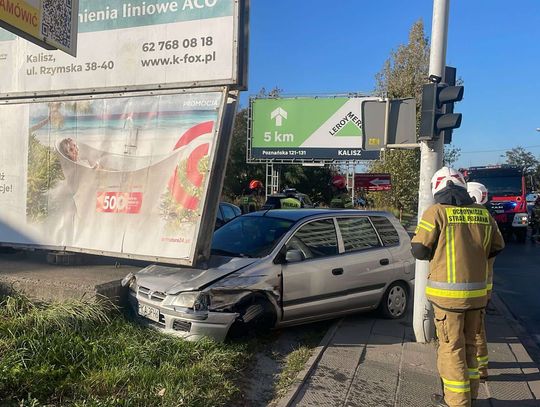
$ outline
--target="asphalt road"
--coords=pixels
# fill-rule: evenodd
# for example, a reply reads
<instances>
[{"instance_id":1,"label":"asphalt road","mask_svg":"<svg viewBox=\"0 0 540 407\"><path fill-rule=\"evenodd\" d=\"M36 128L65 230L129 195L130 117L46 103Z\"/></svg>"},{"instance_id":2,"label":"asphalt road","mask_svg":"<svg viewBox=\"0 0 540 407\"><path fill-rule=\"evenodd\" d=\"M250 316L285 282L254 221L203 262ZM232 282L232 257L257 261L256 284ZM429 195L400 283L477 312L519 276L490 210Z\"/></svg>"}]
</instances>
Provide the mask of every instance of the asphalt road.
<instances>
[{"instance_id":1,"label":"asphalt road","mask_svg":"<svg viewBox=\"0 0 540 407\"><path fill-rule=\"evenodd\" d=\"M508 243L506 249L496 258L494 270L494 290L504 302L515 317L540 347L540 243L533 244L528 239L525 245L514 242Z\"/></svg>"}]
</instances>

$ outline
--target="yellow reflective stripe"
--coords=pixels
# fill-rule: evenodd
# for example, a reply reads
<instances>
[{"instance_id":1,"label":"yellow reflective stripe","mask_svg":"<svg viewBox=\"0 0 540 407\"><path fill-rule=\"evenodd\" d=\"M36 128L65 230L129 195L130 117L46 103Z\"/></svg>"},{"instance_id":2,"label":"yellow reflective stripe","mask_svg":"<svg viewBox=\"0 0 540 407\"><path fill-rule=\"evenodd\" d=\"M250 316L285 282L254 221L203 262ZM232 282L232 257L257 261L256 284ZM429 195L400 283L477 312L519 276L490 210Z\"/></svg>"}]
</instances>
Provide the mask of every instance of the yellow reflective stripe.
<instances>
[{"instance_id":1,"label":"yellow reflective stripe","mask_svg":"<svg viewBox=\"0 0 540 407\"><path fill-rule=\"evenodd\" d=\"M488 356L484 356L480 357L477 357L478 367L480 368L487 367L489 362L489 360Z\"/></svg>"},{"instance_id":2,"label":"yellow reflective stripe","mask_svg":"<svg viewBox=\"0 0 540 407\"><path fill-rule=\"evenodd\" d=\"M444 384L447 384L457 386L465 386L469 387L470 386L470 382L468 380L466 381L455 381L442 378Z\"/></svg>"},{"instance_id":3,"label":"yellow reflective stripe","mask_svg":"<svg viewBox=\"0 0 540 407\"><path fill-rule=\"evenodd\" d=\"M468 372L469 379L479 379L480 377L479 373L478 368L470 368L469 367Z\"/></svg>"},{"instance_id":4,"label":"yellow reflective stripe","mask_svg":"<svg viewBox=\"0 0 540 407\"><path fill-rule=\"evenodd\" d=\"M430 287L426 287L426 294L438 297L447 298L457 298L461 299L466 298L475 298L482 297L487 295L487 289L471 290L455 290L439 289Z\"/></svg>"},{"instance_id":5,"label":"yellow reflective stripe","mask_svg":"<svg viewBox=\"0 0 540 407\"><path fill-rule=\"evenodd\" d=\"M421 224L420 223L417 227L417 231L419 227L420 228L424 229L429 232L432 232L432 229L430 229L427 227Z\"/></svg>"},{"instance_id":6,"label":"yellow reflective stripe","mask_svg":"<svg viewBox=\"0 0 540 407\"><path fill-rule=\"evenodd\" d=\"M446 389L453 392L460 393L470 392L470 382L468 381L453 381L442 378L445 389Z\"/></svg>"},{"instance_id":7,"label":"yellow reflective stripe","mask_svg":"<svg viewBox=\"0 0 540 407\"><path fill-rule=\"evenodd\" d=\"M456 283L456 269L455 246L455 230L453 226L448 226L446 230L446 251L447 273L447 283Z\"/></svg>"},{"instance_id":8,"label":"yellow reflective stripe","mask_svg":"<svg viewBox=\"0 0 540 407\"><path fill-rule=\"evenodd\" d=\"M451 227L451 235L452 255L452 259L453 283L456 283L457 279L456 278L456 262L455 243L455 231L454 227Z\"/></svg>"},{"instance_id":9,"label":"yellow reflective stripe","mask_svg":"<svg viewBox=\"0 0 540 407\"><path fill-rule=\"evenodd\" d=\"M422 223L426 226L432 229L436 228L434 227L436 226L428 222L423 219L421 219L420 223Z\"/></svg>"},{"instance_id":10,"label":"yellow reflective stripe","mask_svg":"<svg viewBox=\"0 0 540 407\"><path fill-rule=\"evenodd\" d=\"M451 261L451 254L450 249L451 251L450 238L450 228L446 228L446 257L447 277L447 282L450 283L452 282L452 278Z\"/></svg>"},{"instance_id":11,"label":"yellow reflective stripe","mask_svg":"<svg viewBox=\"0 0 540 407\"><path fill-rule=\"evenodd\" d=\"M492 291L493 287L493 283L488 283L487 285L487 289L488 291Z\"/></svg>"}]
</instances>

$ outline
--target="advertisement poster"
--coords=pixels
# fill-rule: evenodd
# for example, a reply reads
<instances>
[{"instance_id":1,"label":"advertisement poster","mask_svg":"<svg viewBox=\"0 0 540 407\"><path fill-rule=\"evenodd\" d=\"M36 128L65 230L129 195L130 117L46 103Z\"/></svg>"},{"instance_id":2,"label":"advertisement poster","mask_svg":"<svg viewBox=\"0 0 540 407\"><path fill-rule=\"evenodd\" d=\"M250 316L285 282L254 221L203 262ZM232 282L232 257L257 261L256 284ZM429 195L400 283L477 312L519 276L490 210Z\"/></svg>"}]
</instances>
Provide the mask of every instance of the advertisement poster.
<instances>
[{"instance_id":1,"label":"advertisement poster","mask_svg":"<svg viewBox=\"0 0 540 407\"><path fill-rule=\"evenodd\" d=\"M3 124L0 134L3 143L0 150L0 242L62 247L122 254L138 258L151 257L170 262L192 256L208 184L208 180L224 96L222 92L54 101L0 106L0 118Z\"/></svg>"},{"instance_id":2,"label":"advertisement poster","mask_svg":"<svg viewBox=\"0 0 540 407\"><path fill-rule=\"evenodd\" d=\"M272 161L276 159L294 161L326 160L331 161L348 161L378 159L380 151L366 151L365 147L367 143L364 131L364 125L362 115L362 103L376 98L360 98L332 97L314 98L289 98L253 99L251 103L251 147L250 154L251 159Z\"/></svg>"},{"instance_id":3,"label":"advertisement poster","mask_svg":"<svg viewBox=\"0 0 540 407\"><path fill-rule=\"evenodd\" d=\"M92 93L99 89L117 90L136 89L159 89L175 87L195 87L203 85L219 85L236 84L239 79L239 46L243 43L238 37L244 29L238 26L238 17L243 1L227 0L182 0L174 1L122 0L79 0L77 56L73 57L60 51L47 51L4 30L0 31L0 70L3 74L0 83L0 95L12 97L18 94L34 95L45 94Z\"/></svg>"}]
</instances>

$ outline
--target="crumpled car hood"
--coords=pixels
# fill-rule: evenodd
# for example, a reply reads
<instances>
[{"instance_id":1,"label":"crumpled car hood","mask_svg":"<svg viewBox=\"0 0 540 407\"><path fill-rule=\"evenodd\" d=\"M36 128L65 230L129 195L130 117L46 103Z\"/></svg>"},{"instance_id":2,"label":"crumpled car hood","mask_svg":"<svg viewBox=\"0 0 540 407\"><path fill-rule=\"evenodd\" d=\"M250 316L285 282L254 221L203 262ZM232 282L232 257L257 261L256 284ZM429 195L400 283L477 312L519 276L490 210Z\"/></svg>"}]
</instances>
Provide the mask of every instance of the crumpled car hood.
<instances>
[{"instance_id":1,"label":"crumpled car hood","mask_svg":"<svg viewBox=\"0 0 540 407\"><path fill-rule=\"evenodd\" d=\"M212 256L208 264L208 268L203 268L172 267L153 265L149 266L141 270L135 274L137 285L148 288L152 291L162 292L171 295L175 295L181 292L188 291L195 291L232 273L248 266L258 260L251 258L235 258L216 256Z\"/></svg>"}]
</instances>

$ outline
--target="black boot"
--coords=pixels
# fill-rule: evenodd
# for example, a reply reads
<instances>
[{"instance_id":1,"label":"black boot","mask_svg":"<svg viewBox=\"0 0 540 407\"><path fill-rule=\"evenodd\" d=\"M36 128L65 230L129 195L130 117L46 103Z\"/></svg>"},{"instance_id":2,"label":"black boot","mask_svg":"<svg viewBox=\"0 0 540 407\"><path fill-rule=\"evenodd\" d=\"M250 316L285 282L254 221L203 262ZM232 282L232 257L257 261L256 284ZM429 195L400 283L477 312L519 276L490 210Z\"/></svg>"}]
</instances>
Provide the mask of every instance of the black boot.
<instances>
[{"instance_id":1,"label":"black boot","mask_svg":"<svg viewBox=\"0 0 540 407\"><path fill-rule=\"evenodd\" d=\"M431 398L432 406L435 407L449 407L447 403L444 400L444 396L437 394L432 394Z\"/></svg>"}]
</instances>

